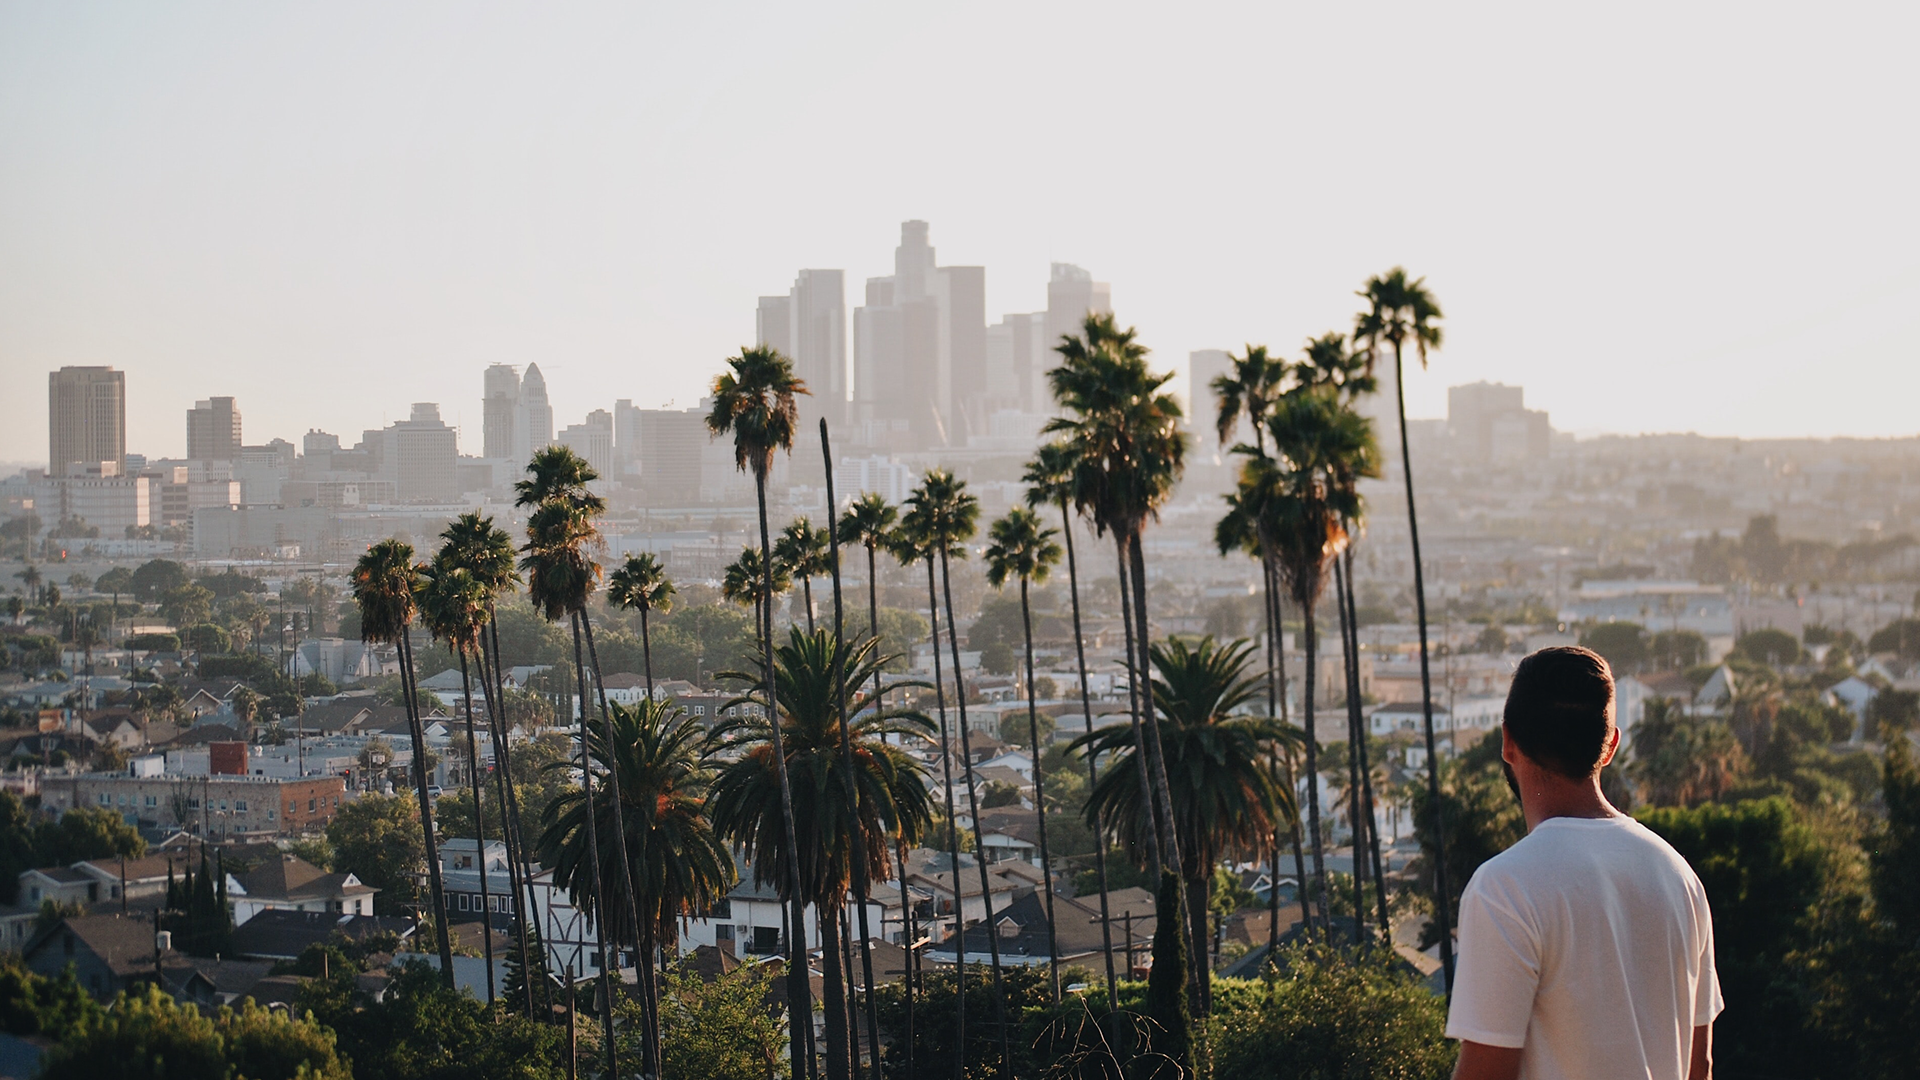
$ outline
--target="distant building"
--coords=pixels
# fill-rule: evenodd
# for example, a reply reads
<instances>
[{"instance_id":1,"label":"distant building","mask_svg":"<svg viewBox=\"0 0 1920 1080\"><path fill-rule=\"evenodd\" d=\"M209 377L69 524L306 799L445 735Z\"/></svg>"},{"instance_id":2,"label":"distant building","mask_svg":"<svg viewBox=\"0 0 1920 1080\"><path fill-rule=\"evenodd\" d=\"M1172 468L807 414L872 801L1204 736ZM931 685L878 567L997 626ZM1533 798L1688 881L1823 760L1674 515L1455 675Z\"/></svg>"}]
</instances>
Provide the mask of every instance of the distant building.
<instances>
[{"instance_id":1,"label":"distant building","mask_svg":"<svg viewBox=\"0 0 1920 1080\"><path fill-rule=\"evenodd\" d=\"M1448 388L1448 431L1461 455L1472 461L1509 464L1543 460L1551 450L1552 432L1547 412L1525 409L1523 387L1483 382Z\"/></svg>"},{"instance_id":2,"label":"distant building","mask_svg":"<svg viewBox=\"0 0 1920 1080\"><path fill-rule=\"evenodd\" d=\"M381 433L381 478L394 483L398 501L415 503L455 501L461 496L457 480L457 434L441 420L437 405L432 403L414 403L409 420L395 422Z\"/></svg>"},{"instance_id":3,"label":"distant building","mask_svg":"<svg viewBox=\"0 0 1920 1080\"><path fill-rule=\"evenodd\" d=\"M242 418L233 397L214 397L197 402L187 415L188 459L205 461L216 460L232 461L239 456L243 442L242 431Z\"/></svg>"},{"instance_id":4,"label":"distant building","mask_svg":"<svg viewBox=\"0 0 1920 1080\"><path fill-rule=\"evenodd\" d=\"M66 366L49 374L49 475L57 479L71 474L76 463L83 463L81 471L110 461L116 474L122 471L125 460L125 430L126 398L124 374L108 366Z\"/></svg>"},{"instance_id":5,"label":"distant building","mask_svg":"<svg viewBox=\"0 0 1920 1080\"><path fill-rule=\"evenodd\" d=\"M602 478L612 478L615 474L615 430L613 414L605 410L592 410L581 424L568 426L559 433L558 443L571 449L590 464Z\"/></svg>"},{"instance_id":6,"label":"distant building","mask_svg":"<svg viewBox=\"0 0 1920 1080\"><path fill-rule=\"evenodd\" d=\"M509 460L516 456L517 428L520 417L521 378L516 368L506 364L493 364L486 369L483 376L483 457Z\"/></svg>"},{"instance_id":7,"label":"distant building","mask_svg":"<svg viewBox=\"0 0 1920 1080\"><path fill-rule=\"evenodd\" d=\"M1024 314L1008 314L985 330L984 369L985 396L994 406L1037 413L1048 409L1052 398L1043 378L1054 357L1046 337L1046 312Z\"/></svg>"},{"instance_id":8,"label":"distant building","mask_svg":"<svg viewBox=\"0 0 1920 1080\"><path fill-rule=\"evenodd\" d=\"M201 833L222 835L263 834L295 835L325 826L337 811L346 788L340 776L320 776L286 780L255 776L186 777L176 776L132 776L122 773L86 773L63 778L42 788L42 806L57 814L83 805L112 810L130 822L159 826L196 825Z\"/></svg>"},{"instance_id":9,"label":"distant building","mask_svg":"<svg viewBox=\"0 0 1920 1080\"><path fill-rule=\"evenodd\" d=\"M621 399L616 402L613 412L615 476L639 476L641 469L641 434L645 411L633 406L631 399Z\"/></svg>"},{"instance_id":10,"label":"distant building","mask_svg":"<svg viewBox=\"0 0 1920 1080\"><path fill-rule=\"evenodd\" d=\"M1052 263L1048 290L1047 330L1045 339L1050 349L1064 336L1081 336L1085 317L1090 314L1112 314L1111 285L1093 281L1090 272L1072 264Z\"/></svg>"},{"instance_id":11,"label":"distant building","mask_svg":"<svg viewBox=\"0 0 1920 1080\"><path fill-rule=\"evenodd\" d=\"M701 409L686 410L641 410L639 464L642 483L653 499L666 504L690 504L700 497L703 449L709 441Z\"/></svg>"},{"instance_id":12,"label":"distant building","mask_svg":"<svg viewBox=\"0 0 1920 1080\"><path fill-rule=\"evenodd\" d=\"M865 304L855 311L854 419L864 441L877 449L919 449L964 445L971 428L983 430L990 409L984 268L967 266L938 267L926 221L903 222L892 276L867 280Z\"/></svg>"},{"instance_id":13,"label":"distant building","mask_svg":"<svg viewBox=\"0 0 1920 1080\"><path fill-rule=\"evenodd\" d=\"M536 364L529 364L521 380L519 401L516 411L515 433L512 458L519 463L528 462L535 451L553 444L553 417L544 377Z\"/></svg>"},{"instance_id":14,"label":"distant building","mask_svg":"<svg viewBox=\"0 0 1920 1080\"><path fill-rule=\"evenodd\" d=\"M373 896L378 890L364 884L353 873L331 873L320 869L289 853L282 853L278 859L269 859L245 874L227 874L227 894L236 926L243 925L256 915L268 910L323 912L345 915L372 915Z\"/></svg>"},{"instance_id":15,"label":"distant building","mask_svg":"<svg viewBox=\"0 0 1920 1080\"><path fill-rule=\"evenodd\" d=\"M1223 460L1235 441L1251 441L1251 432L1245 432L1246 424L1244 419L1238 423L1231 441L1222 445L1217 430L1218 399L1212 388L1215 378L1233 374L1233 360L1228 350L1202 349L1189 352L1189 390L1186 405L1189 424L1195 439L1195 450L1202 459L1217 457Z\"/></svg>"}]
</instances>

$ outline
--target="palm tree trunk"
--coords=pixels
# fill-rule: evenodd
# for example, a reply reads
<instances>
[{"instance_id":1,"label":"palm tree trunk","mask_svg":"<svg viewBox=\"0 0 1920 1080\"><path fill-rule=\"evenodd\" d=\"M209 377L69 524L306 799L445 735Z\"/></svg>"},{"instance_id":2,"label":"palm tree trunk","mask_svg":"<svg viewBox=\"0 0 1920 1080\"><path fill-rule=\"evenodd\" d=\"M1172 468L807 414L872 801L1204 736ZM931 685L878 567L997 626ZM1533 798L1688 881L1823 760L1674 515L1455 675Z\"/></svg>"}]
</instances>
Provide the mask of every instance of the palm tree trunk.
<instances>
[{"instance_id":1,"label":"palm tree trunk","mask_svg":"<svg viewBox=\"0 0 1920 1080\"><path fill-rule=\"evenodd\" d=\"M772 554L768 518L764 469L754 468L761 540L762 587L767 606L766 626L762 636L763 688L779 786L784 838L788 852L799 852L790 780L776 698L772 635ZM794 1080L816 1076L816 1065L807 1044L811 1042L811 992L808 973L803 900L797 860L789 860L787 894L792 930L789 941L788 994Z\"/></svg>"},{"instance_id":2,"label":"palm tree trunk","mask_svg":"<svg viewBox=\"0 0 1920 1080\"><path fill-rule=\"evenodd\" d=\"M1046 824L1046 808L1043 771L1037 726L1037 706L1033 689L1035 677L1033 639L1030 609L1029 580L1023 576L1020 583L1024 633L1030 742L1033 755L1035 798L1047 920L1047 935L1052 1001L1059 1002L1061 994L1055 925L1055 912L1053 876Z\"/></svg>"},{"instance_id":3,"label":"palm tree trunk","mask_svg":"<svg viewBox=\"0 0 1920 1080\"><path fill-rule=\"evenodd\" d=\"M588 720L590 701L585 683L578 610L573 613L572 626L579 707L580 763L590 869L595 906L596 948L605 1000L602 1018L609 1079L619 1076L613 1026L615 970L608 959L608 940L613 934L613 913L608 902L609 894L601 861L592 784L592 761L589 747Z\"/></svg>"},{"instance_id":4,"label":"palm tree trunk","mask_svg":"<svg viewBox=\"0 0 1920 1080\"><path fill-rule=\"evenodd\" d=\"M618 856L620 880L636 948L635 964L637 981L644 983L651 966L651 957L639 955L638 948L642 925L640 887L632 872L624 819L625 815L617 768L610 760L607 772L607 787L614 828L613 840ZM578 613L580 629L584 632L589 657L595 670L595 689L600 709L603 733L610 754L617 754L617 744L589 615L583 603ZM657 1031L650 1030L643 1051L644 1059L651 1064L658 1056Z\"/></svg>"},{"instance_id":5,"label":"palm tree trunk","mask_svg":"<svg viewBox=\"0 0 1920 1080\"><path fill-rule=\"evenodd\" d=\"M517 934L525 987L525 1002L529 1017L533 1016L534 1000L532 988L534 968L530 966L529 939L534 913L539 909L535 900L532 872L517 796L511 773L510 726L504 694L504 664L499 645L496 615L490 613L489 632L492 648L495 701L496 749L496 770L503 795L502 803L506 816L510 864L515 892ZM551 989L543 981L542 997L551 1008ZM543 954L540 970L545 970L545 958Z\"/></svg>"},{"instance_id":6,"label":"palm tree trunk","mask_svg":"<svg viewBox=\"0 0 1920 1080\"><path fill-rule=\"evenodd\" d=\"M656 1078L661 1077L661 1034L658 991L659 982L653 956L658 947L652 926L641 927L637 934L640 952L636 964L636 971L645 1035L643 1042L643 1072L647 1077Z\"/></svg>"},{"instance_id":7,"label":"palm tree trunk","mask_svg":"<svg viewBox=\"0 0 1920 1080\"><path fill-rule=\"evenodd\" d=\"M1357 942L1364 940L1365 910L1365 864L1363 859L1366 831L1362 815L1364 810L1361 789L1360 752L1365 737L1360 713L1357 635L1353 630L1346 601L1348 584L1340 555L1334 558L1335 598L1342 644L1345 694L1347 704L1348 798L1351 836L1353 904Z\"/></svg>"},{"instance_id":8,"label":"palm tree trunk","mask_svg":"<svg viewBox=\"0 0 1920 1080\"><path fill-rule=\"evenodd\" d=\"M1141 537L1136 527L1130 535L1128 545L1138 643L1139 667L1143 681L1141 704L1155 798L1160 809L1161 836L1160 845L1166 865L1179 872L1183 864L1172 804L1162 739L1156 710L1151 697L1150 636L1146 597L1146 578ZM1190 971L1189 994L1190 1004L1197 1014L1203 1015L1204 987L1208 980L1203 942L1188 940L1187 945ZM1181 931L1184 935L1188 930L1184 923Z\"/></svg>"},{"instance_id":9,"label":"palm tree trunk","mask_svg":"<svg viewBox=\"0 0 1920 1080\"><path fill-rule=\"evenodd\" d=\"M654 699L654 681L651 663L649 615L649 604L641 603L640 610L643 650L643 662L649 702Z\"/></svg>"},{"instance_id":10,"label":"palm tree trunk","mask_svg":"<svg viewBox=\"0 0 1920 1080\"><path fill-rule=\"evenodd\" d=\"M868 1033L868 1045L872 1058L874 1079L880 1079L877 1011L869 918L869 858L854 780L854 762L847 705L844 610L833 473L833 460L825 418L820 423L827 494L829 557L833 590L834 640L836 651L843 659L837 665L836 689L842 740L842 759L852 831L853 887L857 910ZM849 1017L856 1029L852 1042L855 1071L859 1062L858 1018ZM877 631L877 612L872 615ZM903 880L902 897L906 897Z\"/></svg>"},{"instance_id":11,"label":"palm tree trunk","mask_svg":"<svg viewBox=\"0 0 1920 1080\"><path fill-rule=\"evenodd\" d=\"M815 631L815 619L813 603L811 595L811 579L807 576L802 576L803 593L807 619L808 631L810 637Z\"/></svg>"},{"instance_id":12,"label":"palm tree trunk","mask_svg":"<svg viewBox=\"0 0 1920 1080\"><path fill-rule=\"evenodd\" d=\"M1147 831L1146 865L1156 880L1164 866L1158 839L1161 829L1158 803L1154 798L1147 762L1146 738L1141 718L1141 697L1150 692L1146 674L1136 666L1135 640L1136 636L1124 538L1116 534L1116 550L1118 565L1119 597L1122 611L1125 654L1124 665L1128 680L1129 716L1136 766L1135 770L1141 787L1142 802L1148 809L1153 828Z\"/></svg>"},{"instance_id":13,"label":"palm tree trunk","mask_svg":"<svg viewBox=\"0 0 1920 1080\"><path fill-rule=\"evenodd\" d=\"M1424 580L1407 425L1401 343L1394 340L1395 379L1404 486L1406 491L1420 650L1420 663L1425 746L1427 755L1428 795L1435 814L1434 843L1434 909L1447 994L1450 1002L1455 966L1451 926L1449 885L1446 868L1444 810L1439 787L1437 754L1434 728Z\"/></svg>"},{"instance_id":14,"label":"palm tree trunk","mask_svg":"<svg viewBox=\"0 0 1920 1080\"><path fill-rule=\"evenodd\" d=\"M869 571L869 601L870 635L875 642L876 656L882 648L879 641L877 622L877 574L875 546L870 543L865 545ZM883 708L884 704L881 695L882 680L880 667L876 665L874 675L874 700L876 708Z\"/></svg>"},{"instance_id":15,"label":"palm tree trunk","mask_svg":"<svg viewBox=\"0 0 1920 1080\"><path fill-rule=\"evenodd\" d=\"M1281 639L1272 562L1263 544L1259 561L1262 572L1262 594L1268 668L1267 675L1269 716L1280 715L1278 667L1283 647ZM1278 820L1270 849L1268 963L1272 962L1278 948L1280 899L1278 885L1280 873L1281 843ZM1269 746L1269 774L1277 785L1280 777L1278 749Z\"/></svg>"},{"instance_id":16,"label":"palm tree trunk","mask_svg":"<svg viewBox=\"0 0 1920 1080\"><path fill-rule=\"evenodd\" d=\"M1301 907L1301 925L1303 936L1306 940L1312 940L1314 926L1309 905L1306 884L1307 878L1302 840L1302 831L1297 807L1299 794L1296 772L1293 765L1293 757L1289 752L1286 762L1286 773L1289 789L1294 792L1296 801L1296 813L1289 829L1294 863L1296 871L1297 897Z\"/></svg>"},{"instance_id":17,"label":"palm tree trunk","mask_svg":"<svg viewBox=\"0 0 1920 1080\"><path fill-rule=\"evenodd\" d=\"M1208 943L1210 939L1209 925L1212 867L1208 867L1208 874L1203 877L1189 879L1186 883L1186 905L1188 912L1188 934L1195 943L1200 956L1199 965L1204 973L1210 971ZM1200 986L1201 1009L1196 1015L1201 1018L1209 1014L1211 1005L1210 979L1202 979Z\"/></svg>"},{"instance_id":18,"label":"palm tree trunk","mask_svg":"<svg viewBox=\"0 0 1920 1080\"><path fill-rule=\"evenodd\" d=\"M1324 860L1324 848L1320 819L1317 732L1315 709L1317 636L1315 621L1315 606L1310 598L1303 605L1305 670L1303 688L1303 712L1305 737L1308 834L1312 852L1316 899L1325 930L1331 935L1332 927Z\"/></svg>"},{"instance_id":19,"label":"palm tree trunk","mask_svg":"<svg viewBox=\"0 0 1920 1080\"><path fill-rule=\"evenodd\" d=\"M955 997L954 1077L959 1080L965 1076L965 947L958 824L953 791L954 786L951 765L952 742L949 734L939 634L939 611L934 561L930 551L927 556L929 613L937 705L941 742L941 762L952 876L956 990Z\"/></svg>"},{"instance_id":20,"label":"palm tree trunk","mask_svg":"<svg viewBox=\"0 0 1920 1080\"><path fill-rule=\"evenodd\" d=\"M1090 736L1094 729L1077 582L1077 569L1073 532L1073 522L1067 499L1061 498L1060 503L1063 520L1063 536L1067 562L1071 610L1086 733ZM1100 909L1108 1009L1117 1008L1117 989L1114 963L1104 838L1096 836L1095 864L1100 895ZM1095 750L1089 748L1087 756L1089 792L1098 780Z\"/></svg>"},{"instance_id":21,"label":"palm tree trunk","mask_svg":"<svg viewBox=\"0 0 1920 1080\"><path fill-rule=\"evenodd\" d=\"M840 946L841 905L832 897L823 895L815 900L821 938L823 973L822 989L825 1036L825 1076L833 1080L850 1080L852 1075L847 1044L848 1029L845 973Z\"/></svg>"},{"instance_id":22,"label":"palm tree trunk","mask_svg":"<svg viewBox=\"0 0 1920 1080\"><path fill-rule=\"evenodd\" d=\"M955 673L960 738L970 815L974 821L976 861L982 886L983 924L988 942L996 1002L999 1039L1005 1075L1013 1076L1002 967L990 889L990 877L984 847L977 792L970 749L970 733L967 719L964 686L951 593L950 563L942 540L940 555L942 583L948 627L948 636Z\"/></svg>"},{"instance_id":23,"label":"palm tree trunk","mask_svg":"<svg viewBox=\"0 0 1920 1080\"><path fill-rule=\"evenodd\" d=\"M492 1004L496 998L491 927L492 910L486 862L484 815L481 799L480 767L474 730L472 689L469 674L467 650L460 646L456 651L460 661L466 717L465 723L469 754L470 789L474 800L475 826L484 932L483 947L487 970L488 1004Z\"/></svg>"},{"instance_id":24,"label":"palm tree trunk","mask_svg":"<svg viewBox=\"0 0 1920 1080\"><path fill-rule=\"evenodd\" d=\"M1378 919L1383 939L1391 942L1392 930L1384 881L1384 870L1369 759L1370 752L1364 723L1362 723L1359 744L1361 789L1365 804L1363 813L1368 833L1371 871L1376 893ZM1356 658L1354 680L1358 687L1358 655L1359 651L1357 613L1352 555L1350 547L1346 553L1346 604Z\"/></svg>"},{"instance_id":25,"label":"palm tree trunk","mask_svg":"<svg viewBox=\"0 0 1920 1080\"><path fill-rule=\"evenodd\" d=\"M452 958L443 885L433 821L433 809L429 791L424 730L416 699L417 685L414 675L414 660L409 633L404 628L399 635L402 685L413 753L413 770L420 809L429 882L429 901L433 913L438 949L441 958L442 980L448 990L454 989Z\"/></svg>"}]
</instances>

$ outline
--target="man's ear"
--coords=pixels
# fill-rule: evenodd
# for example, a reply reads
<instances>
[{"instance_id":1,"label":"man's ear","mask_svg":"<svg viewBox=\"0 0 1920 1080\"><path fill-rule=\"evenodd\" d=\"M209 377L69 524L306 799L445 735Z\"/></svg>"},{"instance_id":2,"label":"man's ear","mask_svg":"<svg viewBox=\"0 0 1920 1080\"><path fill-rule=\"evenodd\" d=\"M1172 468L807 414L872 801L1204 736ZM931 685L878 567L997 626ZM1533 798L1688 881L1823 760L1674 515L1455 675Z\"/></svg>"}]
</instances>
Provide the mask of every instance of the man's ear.
<instances>
[{"instance_id":1,"label":"man's ear","mask_svg":"<svg viewBox=\"0 0 1920 1080\"><path fill-rule=\"evenodd\" d=\"M1508 765L1518 767L1520 760L1521 752L1503 723L1500 728L1502 741L1501 757Z\"/></svg>"},{"instance_id":2,"label":"man's ear","mask_svg":"<svg viewBox=\"0 0 1920 1080\"><path fill-rule=\"evenodd\" d=\"M1612 730L1611 737L1598 762L1597 768L1604 768L1611 762L1616 755L1621 741L1621 732L1617 727Z\"/></svg>"}]
</instances>

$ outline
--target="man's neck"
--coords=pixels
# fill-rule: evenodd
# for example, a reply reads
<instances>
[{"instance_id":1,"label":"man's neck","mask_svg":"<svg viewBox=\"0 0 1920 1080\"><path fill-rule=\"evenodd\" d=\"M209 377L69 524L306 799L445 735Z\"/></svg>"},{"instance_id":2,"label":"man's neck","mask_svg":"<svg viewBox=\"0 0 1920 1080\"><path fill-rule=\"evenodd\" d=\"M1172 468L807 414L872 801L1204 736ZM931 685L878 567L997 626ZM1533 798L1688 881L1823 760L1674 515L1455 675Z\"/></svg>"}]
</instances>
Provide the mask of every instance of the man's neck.
<instances>
[{"instance_id":1,"label":"man's neck","mask_svg":"<svg viewBox=\"0 0 1920 1080\"><path fill-rule=\"evenodd\" d=\"M1586 781L1546 779L1537 775L1523 782L1523 808L1529 833L1545 820L1557 817L1600 819L1622 816L1602 793L1597 775Z\"/></svg>"}]
</instances>

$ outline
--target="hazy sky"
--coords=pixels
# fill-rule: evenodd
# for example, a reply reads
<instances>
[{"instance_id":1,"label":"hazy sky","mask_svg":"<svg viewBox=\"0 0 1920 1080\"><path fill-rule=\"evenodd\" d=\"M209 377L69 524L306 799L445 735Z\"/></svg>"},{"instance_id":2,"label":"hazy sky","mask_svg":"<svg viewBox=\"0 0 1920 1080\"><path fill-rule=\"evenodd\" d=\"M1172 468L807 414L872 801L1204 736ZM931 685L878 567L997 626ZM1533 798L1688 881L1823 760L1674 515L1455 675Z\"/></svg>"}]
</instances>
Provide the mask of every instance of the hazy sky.
<instances>
[{"instance_id":1,"label":"hazy sky","mask_svg":"<svg viewBox=\"0 0 1920 1080\"><path fill-rule=\"evenodd\" d=\"M853 302L865 277L889 272L900 220L927 219L942 263L986 265L989 315L1043 309L1050 260L1089 267L1163 363L1183 369L1188 350L1263 342L1291 353L1307 335L1348 326L1362 279L1398 263L1426 277L1446 309L1448 340L1429 374L1409 383L1414 415L1443 415L1445 386L1484 378L1521 384L1562 430L1907 435L1920 431L1920 137L1919 4L1874 4L874 4L111 4L8 2L0 13L0 461L44 459L46 371L63 364L111 364L128 372L130 451L184 454L184 409L215 393L238 396L249 443L323 427L348 441L430 399L478 451L482 367L539 361L561 426L619 398L692 406L724 357L751 338L756 295L786 290L799 266L846 268Z\"/></svg>"}]
</instances>

